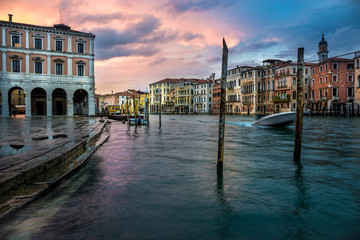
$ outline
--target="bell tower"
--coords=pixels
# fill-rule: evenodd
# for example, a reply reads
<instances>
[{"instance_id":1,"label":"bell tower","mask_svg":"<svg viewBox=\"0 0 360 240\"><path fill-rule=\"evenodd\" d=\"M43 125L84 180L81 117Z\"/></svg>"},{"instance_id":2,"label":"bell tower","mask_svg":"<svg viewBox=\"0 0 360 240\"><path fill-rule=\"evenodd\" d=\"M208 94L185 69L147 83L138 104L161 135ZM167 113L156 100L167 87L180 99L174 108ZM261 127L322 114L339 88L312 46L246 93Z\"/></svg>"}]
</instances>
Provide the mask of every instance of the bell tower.
<instances>
[{"instance_id":1,"label":"bell tower","mask_svg":"<svg viewBox=\"0 0 360 240\"><path fill-rule=\"evenodd\" d=\"M319 46L319 51L317 52L319 60L319 62L325 61L328 57L328 55L329 51L327 49L328 45L326 40L324 38L324 33L322 33L322 38L320 42L319 43L318 48Z\"/></svg>"}]
</instances>

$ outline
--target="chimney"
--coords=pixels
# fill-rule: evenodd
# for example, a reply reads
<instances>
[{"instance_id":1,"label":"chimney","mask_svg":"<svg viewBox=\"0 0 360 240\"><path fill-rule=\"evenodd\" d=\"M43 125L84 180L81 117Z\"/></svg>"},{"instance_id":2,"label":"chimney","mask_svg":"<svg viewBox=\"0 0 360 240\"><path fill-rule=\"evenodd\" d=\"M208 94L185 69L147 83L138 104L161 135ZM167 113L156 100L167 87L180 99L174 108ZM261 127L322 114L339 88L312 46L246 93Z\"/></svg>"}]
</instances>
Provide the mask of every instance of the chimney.
<instances>
[{"instance_id":1,"label":"chimney","mask_svg":"<svg viewBox=\"0 0 360 240\"><path fill-rule=\"evenodd\" d=\"M13 14L8 14L9 18L9 22L12 23L12 20Z\"/></svg>"}]
</instances>

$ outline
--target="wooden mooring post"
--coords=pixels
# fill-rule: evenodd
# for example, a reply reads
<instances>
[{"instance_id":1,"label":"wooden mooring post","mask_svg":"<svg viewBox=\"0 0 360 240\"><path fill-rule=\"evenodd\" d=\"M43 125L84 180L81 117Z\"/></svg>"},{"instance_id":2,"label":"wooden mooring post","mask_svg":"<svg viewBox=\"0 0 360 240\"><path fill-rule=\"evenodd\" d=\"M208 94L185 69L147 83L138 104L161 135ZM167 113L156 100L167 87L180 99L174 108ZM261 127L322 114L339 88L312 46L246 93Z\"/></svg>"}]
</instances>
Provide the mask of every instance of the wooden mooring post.
<instances>
[{"instance_id":1,"label":"wooden mooring post","mask_svg":"<svg viewBox=\"0 0 360 240\"><path fill-rule=\"evenodd\" d=\"M162 103L162 94L160 94L160 99L159 114L159 130L161 127L161 117L162 105L161 107Z\"/></svg>"},{"instance_id":2,"label":"wooden mooring post","mask_svg":"<svg viewBox=\"0 0 360 240\"><path fill-rule=\"evenodd\" d=\"M226 92L226 81L227 73L228 53L228 49L224 38L223 40L223 46L222 67L221 88L220 109L219 126L218 147L218 152L217 169L217 173L218 175L222 175L223 171L223 163L224 147L225 125L225 114Z\"/></svg>"},{"instance_id":3,"label":"wooden mooring post","mask_svg":"<svg viewBox=\"0 0 360 240\"><path fill-rule=\"evenodd\" d=\"M137 108L136 103L136 99L134 94L133 96L133 106L134 120L135 127L136 129L138 124L137 123L137 111L136 106Z\"/></svg>"},{"instance_id":4,"label":"wooden mooring post","mask_svg":"<svg viewBox=\"0 0 360 240\"><path fill-rule=\"evenodd\" d=\"M304 77L303 73L304 67L304 48L298 48L298 52L297 73L297 100L296 121L295 136L294 157L293 161L300 164L301 148L302 135L303 123L303 81Z\"/></svg>"}]
</instances>

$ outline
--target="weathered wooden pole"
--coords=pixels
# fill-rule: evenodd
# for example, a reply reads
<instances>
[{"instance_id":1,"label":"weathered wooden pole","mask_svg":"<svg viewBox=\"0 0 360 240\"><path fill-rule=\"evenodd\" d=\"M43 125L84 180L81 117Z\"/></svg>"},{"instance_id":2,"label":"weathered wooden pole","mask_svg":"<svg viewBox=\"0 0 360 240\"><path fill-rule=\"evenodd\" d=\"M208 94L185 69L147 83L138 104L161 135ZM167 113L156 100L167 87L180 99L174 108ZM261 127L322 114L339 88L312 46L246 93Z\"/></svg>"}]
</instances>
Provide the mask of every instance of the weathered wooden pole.
<instances>
[{"instance_id":1,"label":"weathered wooden pole","mask_svg":"<svg viewBox=\"0 0 360 240\"><path fill-rule=\"evenodd\" d=\"M296 121L295 136L294 157L294 162L299 163L300 163L301 149L302 134L303 124L303 81L304 77L303 73L304 65L304 48L298 48L298 52L297 73L297 102Z\"/></svg>"},{"instance_id":2,"label":"weathered wooden pole","mask_svg":"<svg viewBox=\"0 0 360 240\"><path fill-rule=\"evenodd\" d=\"M126 97L126 111L128 124L130 124L130 118L129 113L130 115L129 111L129 108L128 97Z\"/></svg>"},{"instance_id":3,"label":"weathered wooden pole","mask_svg":"<svg viewBox=\"0 0 360 240\"><path fill-rule=\"evenodd\" d=\"M161 107L162 103L162 94L160 94L160 100L159 115L159 128L161 128L161 117L162 105Z\"/></svg>"},{"instance_id":4,"label":"weathered wooden pole","mask_svg":"<svg viewBox=\"0 0 360 240\"><path fill-rule=\"evenodd\" d=\"M228 49L224 38L223 41L223 46L222 67L221 88L220 109L219 126L218 147L217 171L218 175L223 173L223 163L224 147L225 125L225 114L226 92L226 81L227 73L228 53Z\"/></svg>"},{"instance_id":5,"label":"weathered wooden pole","mask_svg":"<svg viewBox=\"0 0 360 240\"><path fill-rule=\"evenodd\" d=\"M136 99L134 94L133 97L133 105L134 119L135 128L137 128L137 118L136 103Z\"/></svg>"}]
</instances>

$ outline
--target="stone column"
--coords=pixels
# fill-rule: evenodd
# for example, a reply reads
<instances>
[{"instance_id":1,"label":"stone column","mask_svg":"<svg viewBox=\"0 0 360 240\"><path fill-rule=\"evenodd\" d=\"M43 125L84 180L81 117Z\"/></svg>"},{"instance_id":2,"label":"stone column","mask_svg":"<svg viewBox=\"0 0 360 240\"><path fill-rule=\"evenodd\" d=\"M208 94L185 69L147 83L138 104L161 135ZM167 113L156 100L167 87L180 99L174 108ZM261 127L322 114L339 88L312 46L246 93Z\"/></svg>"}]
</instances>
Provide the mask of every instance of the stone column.
<instances>
[{"instance_id":1,"label":"stone column","mask_svg":"<svg viewBox=\"0 0 360 240\"><path fill-rule=\"evenodd\" d=\"M2 52L2 67L3 77L5 72L6 74L6 52Z\"/></svg>"},{"instance_id":2,"label":"stone column","mask_svg":"<svg viewBox=\"0 0 360 240\"><path fill-rule=\"evenodd\" d=\"M30 68L29 70L30 66L29 60L30 62L29 58L29 54L27 52L25 57L26 63L25 61L26 65L25 73L28 74L30 73Z\"/></svg>"},{"instance_id":3,"label":"stone column","mask_svg":"<svg viewBox=\"0 0 360 240\"><path fill-rule=\"evenodd\" d=\"M47 75L51 75L51 57L49 54L47 57Z\"/></svg>"},{"instance_id":4,"label":"stone column","mask_svg":"<svg viewBox=\"0 0 360 240\"><path fill-rule=\"evenodd\" d=\"M6 28L4 27L0 28L2 29L2 46L6 46L6 30L5 32Z\"/></svg>"},{"instance_id":5,"label":"stone column","mask_svg":"<svg viewBox=\"0 0 360 240\"><path fill-rule=\"evenodd\" d=\"M67 60L68 64L68 71L67 75L71 76L72 74L72 57L68 57L68 62Z\"/></svg>"},{"instance_id":6,"label":"stone column","mask_svg":"<svg viewBox=\"0 0 360 240\"><path fill-rule=\"evenodd\" d=\"M89 91L88 100L88 106L89 116L95 116L95 98L94 91L93 89Z\"/></svg>"},{"instance_id":7,"label":"stone column","mask_svg":"<svg viewBox=\"0 0 360 240\"><path fill-rule=\"evenodd\" d=\"M29 30L25 30L26 36L26 42L25 47L28 48L29 48Z\"/></svg>"},{"instance_id":8,"label":"stone column","mask_svg":"<svg viewBox=\"0 0 360 240\"><path fill-rule=\"evenodd\" d=\"M27 117L31 117L31 92L25 91L25 116Z\"/></svg>"},{"instance_id":9,"label":"stone column","mask_svg":"<svg viewBox=\"0 0 360 240\"><path fill-rule=\"evenodd\" d=\"M94 59L92 58L90 59L89 60L89 76L92 77L94 76Z\"/></svg>"},{"instance_id":10,"label":"stone column","mask_svg":"<svg viewBox=\"0 0 360 240\"><path fill-rule=\"evenodd\" d=\"M90 40L90 54L94 54L94 40L92 37Z\"/></svg>"},{"instance_id":11,"label":"stone column","mask_svg":"<svg viewBox=\"0 0 360 240\"><path fill-rule=\"evenodd\" d=\"M68 38L68 52L72 52L72 38L70 35Z\"/></svg>"},{"instance_id":12,"label":"stone column","mask_svg":"<svg viewBox=\"0 0 360 240\"><path fill-rule=\"evenodd\" d=\"M52 93L49 94L47 91L47 98L46 96L47 102L47 116L52 116Z\"/></svg>"},{"instance_id":13,"label":"stone column","mask_svg":"<svg viewBox=\"0 0 360 240\"><path fill-rule=\"evenodd\" d=\"M51 35L49 32L47 35L47 44L48 42L47 46L47 50L51 50L50 46L51 40Z\"/></svg>"},{"instance_id":14,"label":"stone column","mask_svg":"<svg viewBox=\"0 0 360 240\"><path fill-rule=\"evenodd\" d=\"M72 116L74 115L73 104L73 93L71 93L67 92L67 116Z\"/></svg>"},{"instance_id":15,"label":"stone column","mask_svg":"<svg viewBox=\"0 0 360 240\"><path fill-rule=\"evenodd\" d=\"M4 88L1 89L2 97L2 117L9 117L9 109L8 94L8 90L10 89Z\"/></svg>"}]
</instances>

